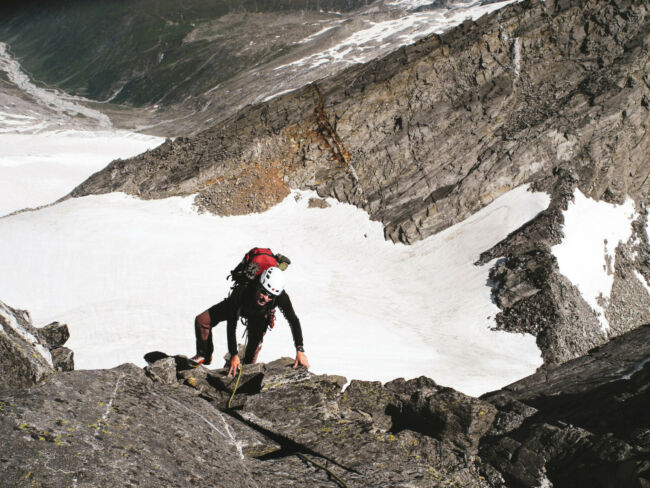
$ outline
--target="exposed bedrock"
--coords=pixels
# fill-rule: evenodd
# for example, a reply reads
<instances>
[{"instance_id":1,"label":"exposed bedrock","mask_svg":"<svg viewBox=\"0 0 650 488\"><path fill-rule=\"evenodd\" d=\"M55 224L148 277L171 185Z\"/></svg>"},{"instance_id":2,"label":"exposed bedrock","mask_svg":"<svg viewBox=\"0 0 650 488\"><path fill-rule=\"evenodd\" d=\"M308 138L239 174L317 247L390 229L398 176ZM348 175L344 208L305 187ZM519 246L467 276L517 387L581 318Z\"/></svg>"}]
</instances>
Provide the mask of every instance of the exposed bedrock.
<instances>
[{"instance_id":1,"label":"exposed bedrock","mask_svg":"<svg viewBox=\"0 0 650 488\"><path fill-rule=\"evenodd\" d=\"M73 354L71 350L63 346L69 337L67 325L56 322L39 329L33 326L28 311L13 309L0 300L0 390L12 388L26 388L42 381L58 371L69 371L74 369Z\"/></svg>"},{"instance_id":2,"label":"exposed bedrock","mask_svg":"<svg viewBox=\"0 0 650 488\"><path fill-rule=\"evenodd\" d=\"M650 411L646 408L650 397L650 323L619 337L583 356L556 367L543 367L535 374L512 384L499 391L484 395L480 398L495 405L499 412L491 430L481 443L480 457L501 471L508 486L593 487L597 486L650 487Z\"/></svg>"},{"instance_id":3,"label":"exposed bedrock","mask_svg":"<svg viewBox=\"0 0 650 488\"><path fill-rule=\"evenodd\" d=\"M144 370L125 364L115 369L59 373L32 388L0 391L0 432L3 442L0 464L6 486L48 486L232 486L286 486L302 482L310 486L403 487L462 486L467 487L588 487L599 486L646 487L650 481L649 446L650 324L619 337L586 356L540 372L481 398L470 397L424 377L385 383L353 380L344 390L346 378L293 369L290 357L245 367L241 379L226 377L227 370L190 369L186 358L157 352L146 355L150 363Z\"/></svg>"},{"instance_id":4,"label":"exposed bedrock","mask_svg":"<svg viewBox=\"0 0 650 488\"><path fill-rule=\"evenodd\" d=\"M554 365L585 354L591 349L618 335L650 322L650 295L647 284L650 280L650 248L647 231L647 206L641 204L637 219L633 222L631 238L617 246L615 258L607 273L614 277L609 298L600 300L609 326L606 331L596 313L585 300L576 286L560 272L551 248L563 240L564 213L573 196L578 177L571 171L560 170L548 179L537 181L537 186L551 192L551 203L546 210L493 247L482 254L476 264L485 264L497 258L490 272L490 283L493 289L493 299L501 310L496 319L498 329L514 332L526 332L535 335L546 365Z\"/></svg>"},{"instance_id":5,"label":"exposed bedrock","mask_svg":"<svg viewBox=\"0 0 650 488\"><path fill-rule=\"evenodd\" d=\"M198 207L223 215L263 211L285 197L290 187L316 188L321 196L330 196L361 206L385 225L387 239L409 243L430 235L469 216L511 188L547 176L555 167L573 167L582 192L594 198L620 202L627 194L639 201L648 193L650 143L647 131L650 97L648 67L648 7L645 1L525 1L505 8L474 22L469 21L441 36L434 35L376 61L351 68L338 75L243 111L193 138L179 138L145 154L126 161L116 161L75 189L72 196L121 190L147 199L195 194Z\"/></svg>"}]
</instances>

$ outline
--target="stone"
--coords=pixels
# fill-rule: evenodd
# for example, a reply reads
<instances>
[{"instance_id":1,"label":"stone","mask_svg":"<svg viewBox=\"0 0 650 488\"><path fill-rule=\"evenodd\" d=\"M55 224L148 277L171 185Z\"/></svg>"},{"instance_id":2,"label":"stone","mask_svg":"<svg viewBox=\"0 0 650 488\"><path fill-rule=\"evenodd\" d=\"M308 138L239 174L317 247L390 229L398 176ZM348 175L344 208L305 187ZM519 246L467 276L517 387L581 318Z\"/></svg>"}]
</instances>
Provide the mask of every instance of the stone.
<instances>
[{"instance_id":1,"label":"stone","mask_svg":"<svg viewBox=\"0 0 650 488\"><path fill-rule=\"evenodd\" d=\"M72 350L66 347L57 347L50 350L52 357L54 369L58 372L74 371L74 354Z\"/></svg>"},{"instance_id":2,"label":"stone","mask_svg":"<svg viewBox=\"0 0 650 488\"><path fill-rule=\"evenodd\" d=\"M144 371L152 380L169 385L178 385L176 361L173 357L167 357L167 358L159 360L145 367Z\"/></svg>"},{"instance_id":3,"label":"stone","mask_svg":"<svg viewBox=\"0 0 650 488\"><path fill-rule=\"evenodd\" d=\"M55 372L52 356L46 344L40 343L38 330L32 325L28 312L14 309L0 301L0 389L7 388L26 388L42 381L51 376Z\"/></svg>"},{"instance_id":4,"label":"stone","mask_svg":"<svg viewBox=\"0 0 650 488\"><path fill-rule=\"evenodd\" d=\"M58 322L54 322L39 329L38 330L39 336L43 342L47 344L50 349L60 347L67 342L70 336L67 324L61 324Z\"/></svg>"},{"instance_id":5,"label":"stone","mask_svg":"<svg viewBox=\"0 0 650 488\"><path fill-rule=\"evenodd\" d=\"M327 201L327 200L319 198L310 198L308 202L308 208L326 208L330 207L330 205Z\"/></svg>"},{"instance_id":6,"label":"stone","mask_svg":"<svg viewBox=\"0 0 650 488\"><path fill-rule=\"evenodd\" d=\"M403 406L401 418L402 427L417 431L455 445L461 449L473 454L478 451L479 442L491 427L497 413L497 409L489 403L463 394L450 388L421 389L414 393L409 401Z\"/></svg>"}]
</instances>

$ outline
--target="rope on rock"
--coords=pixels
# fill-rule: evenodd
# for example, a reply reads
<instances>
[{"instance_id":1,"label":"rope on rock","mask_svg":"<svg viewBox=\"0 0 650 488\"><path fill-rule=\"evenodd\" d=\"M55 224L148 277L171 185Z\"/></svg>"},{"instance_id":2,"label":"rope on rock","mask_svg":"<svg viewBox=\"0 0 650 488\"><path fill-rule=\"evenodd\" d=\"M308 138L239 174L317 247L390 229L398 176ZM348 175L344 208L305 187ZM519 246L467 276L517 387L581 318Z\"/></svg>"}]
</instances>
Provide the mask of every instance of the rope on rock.
<instances>
[{"instance_id":1,"label":"rope on rock","mask_svg":"<svg viewBox=\"0 0 650 488\"><path fill-rule=\"evenodd\" d=\"M347 484L338 476L334 473L328 468L309 458L303 454L298 452L296 455L303 460L308 463L313 465L318 468L323 470L329 474L341 488L349 488ZM243 363L240 366L239 372L235 386L231 395L228 402L227 409L230 410L231 408L231 403L235 395L239 385L242 374L243 368ZM245 333L246 337L244 348L244 354L245 356L248 343L248 328ZM247 328L247 321L243 318L242 322Z\"/></svg>"},{"instance_id":2,"label":"rope on rock","mask_svg":"<svg viewBox=\"0 0 650 488\"><path fill-rule=\"evenodd\" d=\"M243 364L244 363L240 364L239 372L235 386L228 402L227 409L231 409L231 403L235 395L239 385L243 370ZM246 351L248 342L248 329L246 329L245 333L246 337L244 348L244 355L246 355ZM242 323L247 327L247 321L242 320Z\"/></svg>"}]
</instances>

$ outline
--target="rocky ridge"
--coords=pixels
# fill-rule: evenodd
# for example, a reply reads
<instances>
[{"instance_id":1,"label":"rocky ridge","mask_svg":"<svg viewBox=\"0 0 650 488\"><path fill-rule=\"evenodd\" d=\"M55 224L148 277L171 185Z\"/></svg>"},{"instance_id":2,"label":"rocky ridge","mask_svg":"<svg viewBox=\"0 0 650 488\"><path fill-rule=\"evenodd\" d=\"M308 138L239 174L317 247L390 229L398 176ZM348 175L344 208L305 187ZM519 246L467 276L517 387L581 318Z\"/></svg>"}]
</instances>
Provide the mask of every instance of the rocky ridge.
<instances>
[{"instance_id":1,"label":"rocky ridge","mask_svg":"<svg viewBox=\"0 0 650 488\"><path fill-rule=\"evenodd\" d=\"M650 151L647 133L649 103L647 4L637 1L584 0L576 2L527 0L460 26L440 36L432 36L375 61L358 66L262 104L248 108L196 136L171 140L156 150L127 161L116 161L71 192L73 196L122 190L146 199L195 194L199 208L224 215L261 211L278 202L290 187L317 189L321 196L331 196L360 206L385 225L387 238L407 243L421 239L462 220L513 187L550 176L555 168L572 168L577 176L576 184L587 196L621 202L628 194L640 203L648 195L647 155Z\"/></svg>"},{"instance_id":2,"label":"rocky ridge","mask_svg":"<svg viewBox=\"0 0 650 488\"><path fill-rule=\"evenodd\" d=\"M618 335L650 322L650 295L641 280L650 283L650 247L648 240L647 209L643 206L632 226L633 232L627 242L618 244L613 268L609 271L614 277L610 298L602 301L610 329L604 331L595 311L588 305L577 288L559 270L551 248L563 241L563 213L573 198L577 177L571 170L560 170L547 179L536 182L536 189L550 191L552 198L549 207L534 219L482 254L476 264L485 264L498 259L489 272L494 301L502 311L495 317L498 329L518 333L529 333L535 335L546 365L554 365L585 354L591 349Z\"/></svg>"},{"instance_id":3,"label":"rocky ridge","mask_svg":"<svg viewBox=\"0 0 650 488\"><path fill-rule=\"evenodd\" d=\"M650 482L650 418L646 409L650 382L650 325L645 325L582 357L555 368L548 368L496 392L475 399L424 377L410 380L398 379L385 383L352 380L345 389L346 378L293 369L289 358L245 367L233 398L236 378L226 377L226 370L189 369L186 358L152 351L146 357L150 364L144 370L128 364L113 369L58 373L32 387L4 389L0 394L0 430L5 448L0 457L5 486L194 486L198 483L214 486L286 486L298 483L320 486L374 487L379 486L466 486L471 487L596 486L647 487Z\"/></svg>"}]
</instances>

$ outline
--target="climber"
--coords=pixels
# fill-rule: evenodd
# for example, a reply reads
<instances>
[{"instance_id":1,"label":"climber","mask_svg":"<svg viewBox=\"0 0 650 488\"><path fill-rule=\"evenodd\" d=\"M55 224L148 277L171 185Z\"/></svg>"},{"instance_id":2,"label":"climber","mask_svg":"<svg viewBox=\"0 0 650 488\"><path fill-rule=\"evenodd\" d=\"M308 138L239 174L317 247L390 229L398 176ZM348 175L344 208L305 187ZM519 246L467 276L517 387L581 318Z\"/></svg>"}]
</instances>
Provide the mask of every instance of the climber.
<instances>
[{"instance_id":1,"label":"climber","mask_svg":"<svg viewBox=\"0 0 650 488\"><path fill-rule=\"evenodd\" d=\"M227 337L230 362L228 376L235 375L242 365L237 351L236 330L239 317L247 320L248 341L243 360L244 365L255 363L262 346L263 338L268 328L273 326L275 307L277 306L289 322L296 351L296 357L293 367L303 366L309 369L310 365L304 350L302 332L300 322L294 311L289 295L284 291L285 281L281 269L277 267L270 267L245 286L236 286L228 297L197 316L195 320L195 329L197 354L190 361L191 366L210 365L214 348L211 329L222 321L227 320Z\"/></svg>"}]
</instances>

